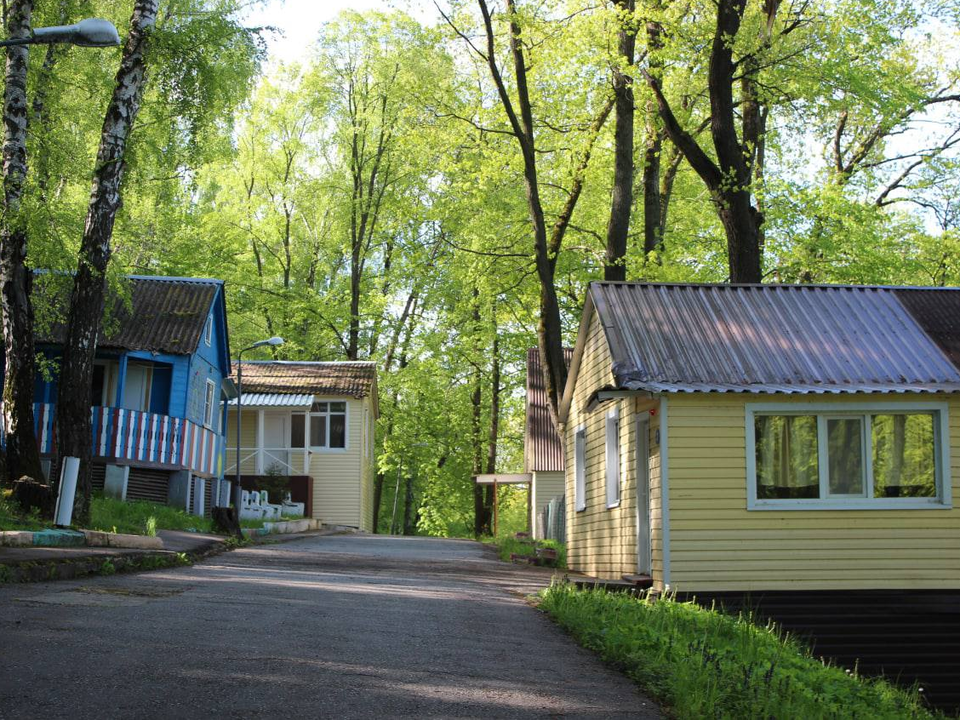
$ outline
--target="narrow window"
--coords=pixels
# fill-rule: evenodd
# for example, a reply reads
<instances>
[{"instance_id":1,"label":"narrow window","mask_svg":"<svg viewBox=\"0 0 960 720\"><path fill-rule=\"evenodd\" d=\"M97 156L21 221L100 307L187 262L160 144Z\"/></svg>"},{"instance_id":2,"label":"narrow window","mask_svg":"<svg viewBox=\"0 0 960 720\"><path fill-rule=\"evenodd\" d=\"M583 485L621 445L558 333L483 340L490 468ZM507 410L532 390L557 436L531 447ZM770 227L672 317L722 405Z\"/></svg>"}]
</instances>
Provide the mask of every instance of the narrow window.
<instances>
[{"instance_id":1,"label":"narrow window","mask_svg":"<svg viewBox=\"0 0 960 720\"><path fill-rule=\"evenodd\" d=\"M204 334L204 338L206 346L211 346L212 340L213 320L212 314L208 316L205 326Z\"/></svg>"},{"instance_id":2,"label":"narrow window","mask_svg":"<svg viewBox=\"0 0 960 720\"><path fill-rule=\"evenodd\" d=\"M575 510L579 512L586 509L585 488L585 430L581 429L576 432L575 437Z\"/></svg>"},{"instance_id":3,"label":"narrow window","mask_svg":"<svg viewBox=\"0 0 960 720\"><path fill-rule=\"evenodd\" d=\"M216 388L215 384L212 380L208 379L206 381L206 390L204 408L204 425L212 429L215 403L215 392Z\"/></svg>"},{"instance_id":4,"label":"narrow window","mask_svg":"<svg viewBox=\"0 0 960 720\"><path fill-rule=\"evenodd\" d=\"M615 409L607 413L605 431L605 445L606 451L605 455L606 469L606 499L608 509L618 506L620 502L620 454L619 411Z\"/></svg>"}]
</instances>

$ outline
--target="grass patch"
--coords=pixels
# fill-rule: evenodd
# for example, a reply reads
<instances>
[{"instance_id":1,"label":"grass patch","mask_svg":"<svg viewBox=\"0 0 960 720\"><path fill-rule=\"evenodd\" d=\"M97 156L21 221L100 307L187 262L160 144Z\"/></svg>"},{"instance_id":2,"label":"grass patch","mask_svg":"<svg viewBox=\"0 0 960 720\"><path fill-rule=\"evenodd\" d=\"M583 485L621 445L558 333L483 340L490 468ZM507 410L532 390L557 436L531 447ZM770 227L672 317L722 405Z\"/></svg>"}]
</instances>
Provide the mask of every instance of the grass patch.
<instances>
[{"instance_id":1,"label":"grass patch","mask_svg":"<svg viewBox=\"0 0 960 720\"><path fill-rule=\"evenodd\" d=\"M213 525L210 519L189 514L182 510L168 506L144 501L124 501L95 495L92 500L90 529L110 532L154 536L158 530L193 530L209 533L213 532Z\"/></svg>"},{"instance_id":2,"label":"grass patch","mask_svg":"<svg viewBox=\"0 0 960 720\"><path fill-rule=\"evenodd\" d=\"M884 680L860 677L853 672L825 664L812 656L807 648L780 633L772 626L762 627L743 615L736 617L665 598L653 602L627 594L578 589L567 583L555 583L541 594L540 607L582 644L619 668L670 708L677 718L827 718L943 718L924 706L919 692L900 689Z\"/></svg>"},{"instance_id":3,"label":"grass patch","mask_svg":"<svg viewBox=\"0 0 960 720\"><path fill-rule=\"evenodd\" d=\"M3 488L0 492L0 531L32 531L41 530L52 526L51 522L41 519L36 512L26 515L22 514L11 498L12 490Z\"/></svg>"},{"instance_id":4,"label":"grass patch","mask_svg":"<svg viewBox=\"0 0 960 720\"><path fill-rule=\"evenodd\" d=\"M496 545L500 560L510 563L512 555L535 556L537 548L551 548L557 550L557 559L556 568L566 569L566 544L553 540L543 540L521 539L512 537L487 538L482 541Z\"/></svg>"}]
</instances>

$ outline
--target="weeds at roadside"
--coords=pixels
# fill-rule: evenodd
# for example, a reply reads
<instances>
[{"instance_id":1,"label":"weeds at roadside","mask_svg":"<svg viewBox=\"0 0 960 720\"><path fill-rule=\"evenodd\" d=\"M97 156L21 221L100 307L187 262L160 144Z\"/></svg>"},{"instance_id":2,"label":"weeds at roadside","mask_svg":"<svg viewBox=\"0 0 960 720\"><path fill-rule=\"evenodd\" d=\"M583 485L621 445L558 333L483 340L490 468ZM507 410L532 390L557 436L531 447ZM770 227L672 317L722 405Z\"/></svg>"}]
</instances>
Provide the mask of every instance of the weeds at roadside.
<instances>
[{"instance_id":1,"label":"weeds at roadside","mask_svg":"<svg viewBox=\"0 0 960 720\"><path fill-rule=\"evenodd\" d=\"M775 625L758 625L750 615L733 616L666 597L655 599L599 590L579 590L567 583L555 583L541 593L539 606L582 644L622 670L646 690L666 704L677 718L889 718L943 718L925 707L919 690L903 690L884 680L861 677L855 672L827 664L812 656L808 649L780 632Z\"/></svg>"}]
</instances>

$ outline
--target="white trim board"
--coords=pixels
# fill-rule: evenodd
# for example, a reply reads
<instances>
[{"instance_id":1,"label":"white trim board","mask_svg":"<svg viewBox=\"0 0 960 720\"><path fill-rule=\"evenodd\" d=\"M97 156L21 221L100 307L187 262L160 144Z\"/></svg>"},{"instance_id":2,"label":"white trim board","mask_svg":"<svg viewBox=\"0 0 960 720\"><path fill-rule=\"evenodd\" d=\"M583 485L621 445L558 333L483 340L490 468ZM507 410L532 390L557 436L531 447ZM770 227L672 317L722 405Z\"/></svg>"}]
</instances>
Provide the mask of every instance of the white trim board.
<instances>
[{"instance_id":1,"label":"white trim board","mask_svg":"<svg viewBox=\"0 0 960 720\"><path fill-rule=\"evenodd\" d=\"M669 587L671 569L670 546L669 480L668 423L668 396L662 395L660 406L660 442L661 504L662 560L662 581L665 588Z\"/></svg>"}]
</instances>

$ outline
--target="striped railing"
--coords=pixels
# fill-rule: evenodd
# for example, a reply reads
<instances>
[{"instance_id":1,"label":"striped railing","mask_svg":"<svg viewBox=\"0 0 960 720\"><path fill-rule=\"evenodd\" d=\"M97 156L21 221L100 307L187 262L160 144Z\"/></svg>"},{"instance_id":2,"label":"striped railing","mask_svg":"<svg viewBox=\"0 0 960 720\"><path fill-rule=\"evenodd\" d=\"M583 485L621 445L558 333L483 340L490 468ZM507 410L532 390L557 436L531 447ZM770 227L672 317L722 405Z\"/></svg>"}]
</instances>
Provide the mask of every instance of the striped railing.
<instances>
[{"instance_id":1,"label":"striped railing","mask_svg":"<svg viewBox=\"0 0 960 720\"><path fill-rule=\"evenodd\" d=\"M116 460L123 460L176 469L186 469L203 475L218 476L222 473L223 436L186 419L142 411L110 407L91 407L92 456ZM34 410L37 439L41 454L54 454L56 449L55 404L37 403Z\"/></svg>"}]
</instances>

